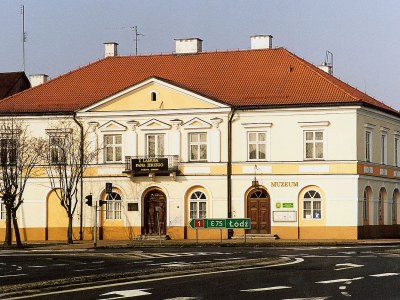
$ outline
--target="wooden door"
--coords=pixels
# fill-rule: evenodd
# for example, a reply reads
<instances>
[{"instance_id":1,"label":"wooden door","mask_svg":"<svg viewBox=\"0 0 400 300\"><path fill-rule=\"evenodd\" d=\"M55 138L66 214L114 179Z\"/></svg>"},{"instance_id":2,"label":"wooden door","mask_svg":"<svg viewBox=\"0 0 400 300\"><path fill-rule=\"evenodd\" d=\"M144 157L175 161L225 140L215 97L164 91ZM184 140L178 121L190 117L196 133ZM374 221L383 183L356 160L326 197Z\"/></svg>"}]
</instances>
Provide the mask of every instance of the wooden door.
<instances>
[{"instance_id":1,"label":"wooden door","mask_svg":"<svg viewBox=\"0 0 400 300\"><path fill-rule=\"evenodd\" d=\"M143 228L144 230L143 234L156 235L160 234L165 235L166 233L166 197L164 193L158 190L154 190L149 192L145 197L144 202L144 224Z\"/></svg>"},{"instance_id":2,"label":"wooden door","mask_svg":"<svg viewBox=\"0 0 400 300\"><path fill-rule=\"evenodd\" d=\"M250 194L247 203L247 214L251 221L251 229L247 230L247 233L254 234L267 234L271 233L270 210L270 200L269 196L267 192L263 190L256 190Z\"/></svg>"}]
</instances>

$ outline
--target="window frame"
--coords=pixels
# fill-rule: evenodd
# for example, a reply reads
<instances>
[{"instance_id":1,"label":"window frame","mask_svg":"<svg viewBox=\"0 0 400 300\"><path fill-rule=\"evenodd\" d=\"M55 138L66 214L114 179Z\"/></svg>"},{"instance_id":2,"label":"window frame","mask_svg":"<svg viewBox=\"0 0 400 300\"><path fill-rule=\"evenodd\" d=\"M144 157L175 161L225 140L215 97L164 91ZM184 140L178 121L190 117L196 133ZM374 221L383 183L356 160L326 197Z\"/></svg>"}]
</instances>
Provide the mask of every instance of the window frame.
<instances>
[{"instance_id":1,"label":"window frame","mask_svg":"<svg viewBox=\"0 0 400 300\"><path fill-rule=\"evenodd\" d=\"M313 129L309 128L311 129L304 129L303 132L303 150L304 156L303 154L303 159L307 161L321 161L326 160L326 130L324 129ZM316 143L322 143L322 158L316 157ZM307 144L311 144L313 145L312 150L313 148L313 157L307 157ZM316 139L315 134L317 133L322 133L322 139L320 140ZM307 140L307 133L312 133L313 135L313 139L311 140Z\"/></svg>"},{"instance_id":2,"label":"window frame","mask_svg":"<svg viewBox=\"0 0 400 300\"><path fill-rule=\"evenodd\" d=\"M247 131L247 160L250 161L265 161L269 159L267 159L268 143L268 133L265 131ZM252 144L256 145L256 158L251 158L250 155L250 145ZM259 156L260 152L259 148L260 144L264 146L264 158L260 158ZM250 135L252 134L256 134L256 141L250 141ZM259 135L262 134L265 136L265 140L260 142Z\"/></svg>"},{"instance_id":3,"label":"window frame","mask_svg":"<svg viewBox=\"0 0 400 300\"><path fill-rule=\"evenodd\" d=\"M0 203L0 220L6 220L6 206L4 202L2 200Z\"/></svg>"},{"instance_id":4,"label":"window frame","mask_svg":"<svg viewBox=\"0 0 400 300\"><path fill-rule=\"evenodd\" d=\"M105 219L108 220L122 220L122 198L120 194L121 193L115 192L114 191L110 194L106 194L105 201L106 199Z\"/></svg>"},{"instance_id":5,"label":"window frame","mask_svg":"<svg viewBox=\"0 0 400 300\"><path fill-rule=\"evenodd\" d=\"M398 167L400 166L400 136L397 134L395 134L394 139L394 164L397 168Z\"/></svg>"},{"instance_id":6,"label":"window frame","mask_svg":"<svg viewBox=\"0 0 400 300\"><path fill-rule=\"evenodd\" d=\"M373 152L372 143L372 131L368 130L365 130L365 161L368 162L372 162L372 150Z\"/></svg>"},{"instance_id":7,"label":"window frame","mask_svg":"<svg viewBox=\"0 0 400 300\"><path fill-rule=\"evenodd\" d=\"M150 133L145 135L146 151L147 152L145 152L148 157L161 157L165 156L166 144L166 134L164 133ZM154 140L155 145L154 152L154 156L151 156L150 152L149 154L149 137L153 137L151 136L155 137L155 142ZM162 153L160 153L159 144L159 139L162 135L163 140L162 141Z\"/></svg>"},{"instance_id":8,"label":"window frame","mask_svg":"<svg viewBox=\"0 0 400 300\"><path fill-rule=\"evenodd\" d=\"M302 200L302 219L305 220L315 220L319 221L323 219L323 200L322 196L320 192L314 189L311 189L306 191L303 195ZM310 217L306 217L306 211L310 211ZM310 206L306 208L306 203L310 202ZM313 204L318 204L319 202L319 208L318 208ZM306 199L306 195L310 195L310 197ZM319 217L315 214L319 211ZM316 197L317 194L320 197Z\"/></svg>"},{"instance_id":9,"label":"window frame","mask_svg":"<svg viewBox=\"0 0 400 300\"><path fill-rule=\"evenodd\" d=\"M209 148L208 141L209 135L207 131L196 131L194 132L189 132L188 135L188 144L189 148L188 150L189 162L208 162L209 160L209 152L208 154ZM192 158L192 146L197 146L197 154L198 152L197 158L193 159ZM205 153L206 157L205 159L201 159L201 146L205 146ZM199 141L195 142L191 142L191 137L195 135L199 135ZM201 142L201 135L205 135L206 139L206 141L205 142Z\"/></svg>"},{"instance_id":10,"label":"window frame","mask_svg":"<svg viewBox=\"0 0 400 300\"><path fill-rule=\"evenodd\" d=\"M381 131L381 148L380 146L381 154L381 164L386 165L387 165L388 152L387 149L388 144L387 140L388 136L387 132L383 131Z\"/></svg>"},{"instance_id":11,"label":"window frame","mask_svg":"<svg viewBox=\"0 0 400 300\"><path fill-rule=\"evenodd\" d=\"M16 165L18 160L18 139L12 135L11 134L9 135L0 135L0 163L2 166L11 165ZM7 142L6 143L3 147L3 141Z\"/></svg>"},{"instance_id":12,"label":"window frame","mask_svg":"<svg viewBox=\"0 0 400 300\"><path fill-rule=\"evenodd\" d=\"M108 133L103 135L104 149L104 163L121 163L123 160L123 134L119 133ZM109 160L107 156L108 152L107 153L108 149L112 149L112 160ZM118 147L120 150L120 156L121 156L120 160L117 160L117 151ZM113 140L112 143L108 143L107 144L106 139L112 137ZM121 137L121 143L116 143L115 141L117 137Z\"/></svg>"},{"instance_id":13,"label":"window frame","mask_svg":"<svg viewBox=\"0 0 400 300\"><path fill-rule=\"evenodd\" d=\"M189 211L189 219L202 219L207 218L208 208L207 209L208 204L208 200L207 196L205 192L200 190L195 190L190 194L189 199L188 209ZM200 209L200 204L203 204L205 209ZM192 209L192 204L196 204L195 205L196 210ZM204 196L204 198L200 197Z\"/></svg>"}]
</instances>

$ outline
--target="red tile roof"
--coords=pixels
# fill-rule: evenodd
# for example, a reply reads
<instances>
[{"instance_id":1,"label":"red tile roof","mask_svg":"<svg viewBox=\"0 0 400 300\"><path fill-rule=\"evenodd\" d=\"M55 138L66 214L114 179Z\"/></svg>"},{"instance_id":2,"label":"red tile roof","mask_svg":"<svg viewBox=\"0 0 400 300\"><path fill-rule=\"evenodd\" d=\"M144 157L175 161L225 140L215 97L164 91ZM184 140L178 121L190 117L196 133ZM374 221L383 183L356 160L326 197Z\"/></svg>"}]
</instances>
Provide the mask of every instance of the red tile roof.
<instances>
[{"instance_id":1,"label":"red tile roof","mask_svg":"<svg viewBox=\"0 0 400 300\"><path fill-rule=\"evenodd\" d=\"M170 54L160 55L108 57L58 77L41 85L0 101L0 113L14 112L19 113L51 113L76 111L152 77L156 77L215 100L234 106L279 106L294 105L298 106L321 105L365 104L399 116L397 111L321 70L283 48L272 49L213 52L185 55Z\"/></svg>"}]
</instances>

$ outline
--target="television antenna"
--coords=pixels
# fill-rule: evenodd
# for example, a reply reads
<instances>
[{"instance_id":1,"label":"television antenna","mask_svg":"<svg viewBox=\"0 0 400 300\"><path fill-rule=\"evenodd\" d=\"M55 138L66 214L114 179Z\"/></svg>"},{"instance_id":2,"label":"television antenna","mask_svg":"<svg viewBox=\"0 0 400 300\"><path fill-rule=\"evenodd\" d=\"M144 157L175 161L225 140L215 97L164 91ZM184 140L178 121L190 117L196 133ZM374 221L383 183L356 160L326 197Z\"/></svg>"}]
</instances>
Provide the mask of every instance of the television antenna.
<instances>
[{"instance_id":1,"label":"television antenna","mask_svg":"<svg viewBox=\"0 0 400 300\"><path fill-rule=\"evenodd\" d=\"M25 30L25 12L24 5L21 5L22 23L22 53L23 57L22 68L25 73L25 44L27 40L27 36Z\"/></svg>"},{"instance_id":2,"label":"television antenna","mask_svg":"<svg viewBox=\"0 0 400 300\"><path fill-rule=\"evenodd\" d=\"M138 27L136 26L130 26L132 27L128 27L112 28L105 28L108 29L125 29L132 30L133 34L134 34L134 38L133 40L135 44L135 55L138 55L138 46L139 36L143 36L145 35L138 32Z\"/></svg>"}]
</instances>

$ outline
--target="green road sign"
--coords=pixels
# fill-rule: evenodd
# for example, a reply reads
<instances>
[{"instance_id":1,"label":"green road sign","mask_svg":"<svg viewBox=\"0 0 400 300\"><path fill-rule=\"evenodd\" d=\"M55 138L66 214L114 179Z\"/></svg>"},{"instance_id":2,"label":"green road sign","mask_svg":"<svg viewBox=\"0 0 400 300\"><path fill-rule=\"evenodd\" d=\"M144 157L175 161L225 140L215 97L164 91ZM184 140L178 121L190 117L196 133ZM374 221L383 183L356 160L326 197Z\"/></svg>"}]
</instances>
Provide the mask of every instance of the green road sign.
<instances>
[{"instance_id":1,"label":"green road sign","mask_svg":"<svg viewBox=\"0 0 400 300\"><path fill-rule=\"evenodd\" d=\"M228 219L193 219L189 222L189 226L194 229L250 229L251 227L251 222L249 218L236 218L234 219L230 218Z\"/></svg>"}]
</instances>

